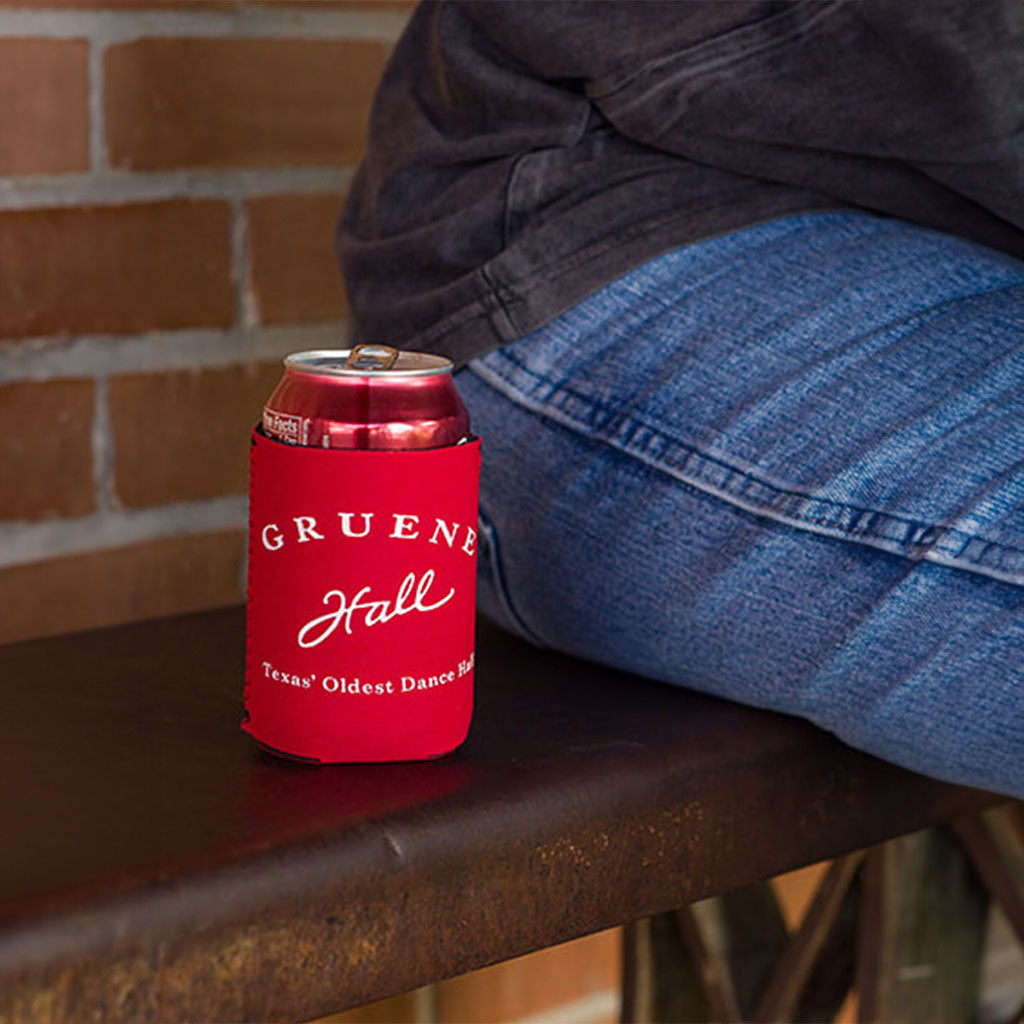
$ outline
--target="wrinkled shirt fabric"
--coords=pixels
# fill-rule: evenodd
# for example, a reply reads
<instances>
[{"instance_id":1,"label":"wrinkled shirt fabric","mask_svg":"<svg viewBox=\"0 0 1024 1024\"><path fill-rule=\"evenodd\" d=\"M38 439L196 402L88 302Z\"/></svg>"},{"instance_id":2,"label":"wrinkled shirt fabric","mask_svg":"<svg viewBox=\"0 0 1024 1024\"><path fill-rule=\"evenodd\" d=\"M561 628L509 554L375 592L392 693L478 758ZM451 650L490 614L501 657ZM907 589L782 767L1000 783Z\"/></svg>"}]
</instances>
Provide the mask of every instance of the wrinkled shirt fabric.
<instances>
[{"instance_id":1,"label":"wrinkled shirt fabric","mask_svg":"<svg viewBox=\"0 0 1024 1024\"><path fill-rule=\"evenodd\" d=\"M353 183L336 239L357 338L440 352L461 363L528 334L630 269L685 244L790 214L820 210L857 210L895 217L1024 257L1024 4L1019 0L831 0L691 2L471 2L427 0L415 10L383 76L372 112L367 153Z\"/></svg>"}]
</instances>

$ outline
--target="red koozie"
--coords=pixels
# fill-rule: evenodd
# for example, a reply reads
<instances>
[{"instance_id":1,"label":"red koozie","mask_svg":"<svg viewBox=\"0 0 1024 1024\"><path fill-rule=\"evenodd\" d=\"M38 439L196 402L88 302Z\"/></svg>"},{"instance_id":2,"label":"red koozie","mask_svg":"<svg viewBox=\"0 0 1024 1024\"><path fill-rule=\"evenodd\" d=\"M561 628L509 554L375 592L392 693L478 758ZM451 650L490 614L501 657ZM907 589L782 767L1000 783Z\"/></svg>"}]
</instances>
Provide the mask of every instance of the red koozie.
<instances>
[{"instance_id":1,"label":"red koozie","mask_svg":"<svg viewBox=\"0 0 1024 1024\"><path fill-rule=\"evenodd\" d=\"M456 748L467 735L472 712L479 441L469 437L468 417L453 385L449 360L420 353L399 353L381 346L361 346L350 351L300 353L286 358L286 373L265 408L262 425L253 432L251 454L247 666L244 729L267 748L290 757L323 762L397 761L436 758Z\"/></svg>"}]
</instances>

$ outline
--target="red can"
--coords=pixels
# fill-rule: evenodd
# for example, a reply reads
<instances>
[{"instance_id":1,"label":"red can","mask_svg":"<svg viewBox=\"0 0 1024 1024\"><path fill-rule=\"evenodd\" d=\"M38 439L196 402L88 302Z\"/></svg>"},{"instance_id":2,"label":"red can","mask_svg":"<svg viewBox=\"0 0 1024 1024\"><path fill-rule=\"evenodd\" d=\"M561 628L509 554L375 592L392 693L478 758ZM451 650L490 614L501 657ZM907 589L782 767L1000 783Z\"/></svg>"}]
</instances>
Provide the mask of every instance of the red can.
<instances>
[{"instance_id":1,"label":"red can","mask_svg":"<svg viewBox=\"0 0 1024 1024\"><path fill-rule=\"evenodd\" d=\"M451 361L438 356L366 345L349 350L303 352L286 357L284 376L272 394L251 440L249 571L245 729L265 747L290 757L323 762L416 760L441 756L459 746L468 731L472 706L479 441L470 436L468 415L454 385Z\"/></svg>"},{"instance_id":2,"label":"red can","mask_svg":"<svg viewBox=\"0 0 1024 1024\"><path fill-rule=\"evenodd\" d=\"M452 380L453 363L444 357L425 353L399 351L383 345L361 345L352 350L302 352L285 357L286 372L263 409L262 426L266 435L291 444L337 449L412 450L457 444L469 438L469 416Z\"/></svg>"}]
</instances>

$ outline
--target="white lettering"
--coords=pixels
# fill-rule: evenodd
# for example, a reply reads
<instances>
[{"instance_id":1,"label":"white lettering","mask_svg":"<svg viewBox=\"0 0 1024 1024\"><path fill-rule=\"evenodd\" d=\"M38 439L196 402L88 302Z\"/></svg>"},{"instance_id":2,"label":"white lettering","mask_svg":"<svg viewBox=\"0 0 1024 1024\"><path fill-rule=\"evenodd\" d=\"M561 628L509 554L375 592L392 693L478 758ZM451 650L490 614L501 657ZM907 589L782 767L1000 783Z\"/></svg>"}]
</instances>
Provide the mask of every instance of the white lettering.
<instances>
[{"instance_id":1,"label":"white lettering","mask_svg":"<svg viewBox=\"0 0 1024 1024\"><path fill-rule=\"evenodd\" d=\"M346 512L339 512L338 515L341 522L341 530L344 536L355 538L361 538L369 535L372 521L374 513L360 513L363 520L363 527L362 532L354 532L352 528L352 520L354 513Z\"/></svg>"},{"instance_id":2,"label":"white lettering","mask_svg":"<svg viewBox=\"0 0 1024 1024\"><path fill-rule=\"evenodd\" d=\"M408 676L401 677L401 693L408 693L414 690L426 690L449 684L454 680L456 674L452 671L420 678Z\"/></svg>"},{"instance_id":3,"label":"white lettering","mask_svg":"<svg viewBox=\"0 0 1024 1024\"><path fill-rule=\"evenodd\" d=\"M280 549L284 543L284 539L276 524L270 523L265 526L262 531L261 537L263 545L267 550L274 551ZM270 536L270 531L274 531L273 537Z\"/></svg>"},{"instance_id":4,"label":"white lettering","mask_svg":"<svg viewBox=\"0 0 1024 1024\"><path fill-rule=\"evenodd\" d=\"M362 611L362 625L369 628L414 612L427 613L437 610L447 604L456 593L453 587L439 600L429 603L429 592L435 581L435 571L427 570L418 581L414 573L409 573L403 580L393 600L374 600L370 598L371 587L365 586L358 590L349 602L342 590L329 590L321 601L326 606L337 601L336 609L308 621L298 632L297 641L300 647L307 648L318 646L331 636L339 626L343 626L345 633L352 636L354 618Z\"/></svg>"},{"instance_id":5,"label":"white lettering","mask_svg":"<svg viewBox=\"0 0 1024 1024\"><path fill-rule=\"evenodd\" d=\"M467 527L467 537L462 549L466 554L472 556L474 553L474 546L477 533L471 528Z\"/></svg>"},{"instance_id":6,"label":"white lettering","mask_svg":"<svg viewBox=\"0 0 1024 1024\"><path fill-rule=\"evenodd\" d=\"M419 516L412 514L407 514L393 513L394 524L394 528L389 537L395 539L416 539L418 536L418 530L413 529L413 533L408 531L419 523Z\"/></svg>"},{"instance_id":7,"label":"white lettering","mask_svg":"<svg viewBox=\"0 0 1024 1024\"><path fill-rule=\"evenodd\" d=\"M301 516L292 518L298 530L298 543L306 542L312 539L319 540L324 540L323 535L317 532L316 527L317 523L315 518L310 516Z\"/></svg>"},{"instance_id":8,"label":"white lettering","mask_svg":"<svg viewBox=\"0 0 1024 1024\"><path fill-rule=\"evenodd\" d=\"M455 522L449 529L448 525L443 519L437 518L434 532L430 539L429 543L434 544L438 544L438 535L443 534L446 543L449 549L452 548L457 536L459 524Z\"/></svg>"}]
</instances>

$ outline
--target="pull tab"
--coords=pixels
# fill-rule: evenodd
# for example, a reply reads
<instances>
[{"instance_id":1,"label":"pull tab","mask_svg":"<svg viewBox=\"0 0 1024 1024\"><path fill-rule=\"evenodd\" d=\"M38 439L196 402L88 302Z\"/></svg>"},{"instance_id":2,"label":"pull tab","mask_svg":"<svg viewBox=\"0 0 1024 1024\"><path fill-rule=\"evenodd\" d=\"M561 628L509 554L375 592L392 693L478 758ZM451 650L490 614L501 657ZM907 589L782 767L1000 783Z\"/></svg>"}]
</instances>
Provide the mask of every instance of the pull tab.
<instances>
[{"instance_id":1,"label":"pull tab","mask_svg":"<svg viewBox=\"0 0 1024 1024\"><path fill-rule=\"evenodd\" d=\"M392 367L399 355L399 351L389 346L376 344L365 344L355 346L351 351L345 363L345 369L376 371L386 371Z\"/></svg>"}]
</instances>

